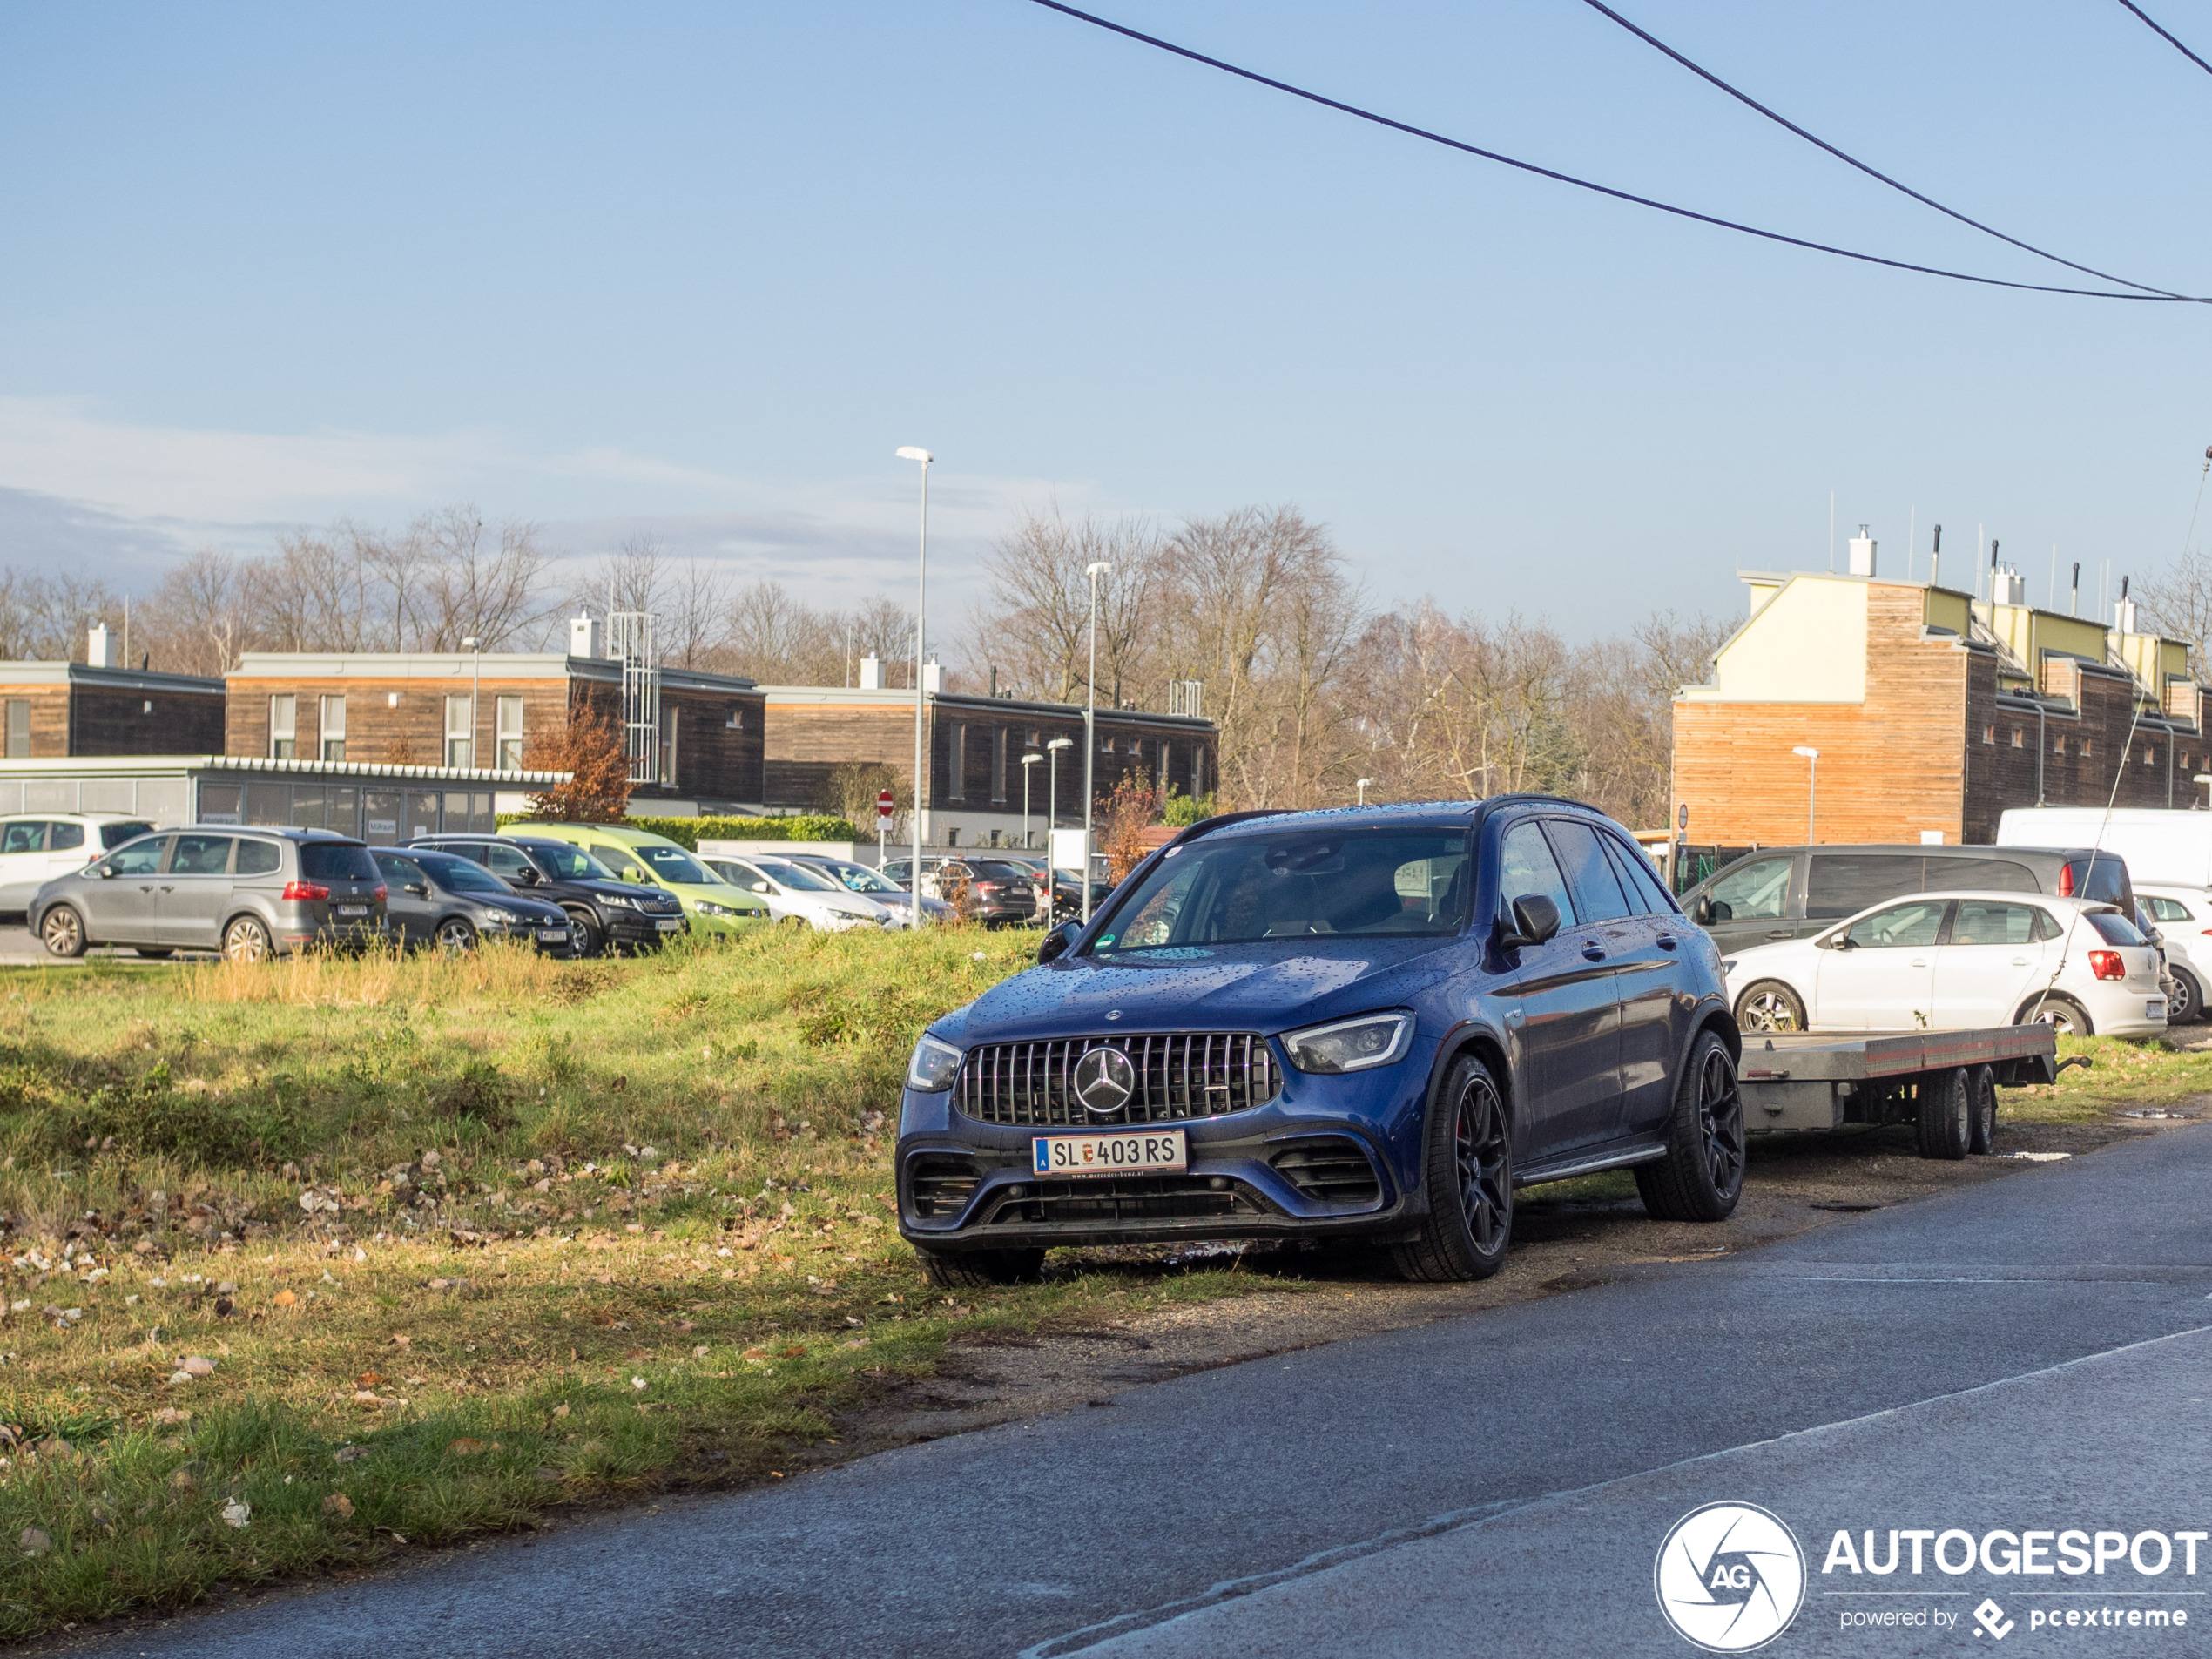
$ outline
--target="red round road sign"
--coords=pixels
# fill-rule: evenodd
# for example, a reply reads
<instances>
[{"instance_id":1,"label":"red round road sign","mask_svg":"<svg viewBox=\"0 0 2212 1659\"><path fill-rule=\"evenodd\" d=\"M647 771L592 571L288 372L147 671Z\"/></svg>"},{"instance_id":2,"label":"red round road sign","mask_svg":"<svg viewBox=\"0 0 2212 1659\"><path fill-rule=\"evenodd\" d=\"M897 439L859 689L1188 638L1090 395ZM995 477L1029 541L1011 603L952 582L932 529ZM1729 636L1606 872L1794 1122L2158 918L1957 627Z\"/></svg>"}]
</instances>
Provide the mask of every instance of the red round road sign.
<instances>
[{"instance_id":1,"label":"red round road sign","mask_svg":"<svg viewBox=\"0 0 2212 1659\"><path fill-rule=\"evenodd\" d=\"M876 800L877 813L880 819L888 819L894 813L894 796L888 789L880 792Z\"/></svg>"}]
</instances>

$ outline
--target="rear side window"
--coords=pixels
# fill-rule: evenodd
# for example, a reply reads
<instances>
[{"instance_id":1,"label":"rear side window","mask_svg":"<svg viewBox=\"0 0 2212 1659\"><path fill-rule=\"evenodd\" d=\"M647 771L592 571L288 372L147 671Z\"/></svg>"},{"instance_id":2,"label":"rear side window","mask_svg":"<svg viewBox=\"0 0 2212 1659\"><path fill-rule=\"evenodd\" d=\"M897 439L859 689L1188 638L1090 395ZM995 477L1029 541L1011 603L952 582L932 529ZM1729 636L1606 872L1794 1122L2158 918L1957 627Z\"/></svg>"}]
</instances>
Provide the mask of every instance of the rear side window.
<instances>
[{"instance_id":1,"label":"rear side window","mask_svg":"<svg viewBox=\"0 0 2212 1659\"><path fill-rule=\"evenodd\" d=\"M2112 912L2090 913L2087 919L2091 926L2107 943L2117 946L2147 946L2149 941L2121 914Z\"/></svg>"},{"instance_id":2,"label":"rear side window","mask_svg":"<svg viewBox=\"0 0 2212 1659\"><path fill-rule=\"evenodd\" d=\"M104 851L111 851L140 835L151 833L154 827L151 823L143 821L125 821L101 825L98 830L99 845Z\"/></svg>"},{"instance_id":3,"label":"rear side window","mask_svg":"<svg viewBox=\"0 0 2212 1659\"><path fill-rule=\"evenodd\" d=\"M48 846L49 850L54 851L82 849L85 842L84 826L74 823L57 821L51 824Z\"/></svg>"},{"instance_id":4,"label":"rear side window","mask_svg":"<svg viewBox=\"0 0 2212 1659\"><path fill-rule=\"evenodd\" d=\"M1558 819L1547 823L1547 833L1567 873L1578 914L1585 922L1619 919L1633 913L1594 830L1587 824Z\"/></svg>"},{"instance_id":5,"label":"rear side window","mask_svg":"<svg viewBox=\"0 0 2212 1659\"><path fill-rule=\"evenodd\" d=\"M1629 851L1617 839L1606 838L1606 844L1632 901L1646 914L1662 916L1675 914L1676 908L1648 857L1642 853Z\"/></svg>"},{"instance_id":6,"label":"rear side window","mask_svg":"<svg viewBox=\"0 0 2212 1659\"><path fill-rule=\"evenodd\" d=\"M1816 852L1811 856L1806 907L1807 919L1830 919L1847 916L1886 900L1922 890L1923 858L1914 854L1839 853Z\"/></svg>"},{"instance_id":7,"label":"rear side window","mask_svg":"<svg viewBox=\"0 0 2212 1659\"><path fill-rule=\"evenodd\" d=\"M302 878L318 880L345 880L374 882L381 879L377 867L368 848L357 843L332 843L306 842L300 846L300 867Z\"/></svg>"},{"instance_id":8,"label":"rear side window","mask_svg":"<svg viewBox=\"0 0 2212 1659\"><path fill-rule=\"evenodd\" d=\"M233 842L231 837L186 834L177 837L168 873L178 875L221 875L228 871Z\"/></svg>"},{"instance_id":9,"label":"rear side window","mask_svg":"<svg viewBox=\"0 0 2212 1659\"><path fill-rule=\"evenodd\" d=\"M1514 900L1534 895L1549 898L1557 908L1562 927L1575 923L1575 911L1558 864L1536 821L1527 820L1508 828L1501 845L1500 907L1508 914Z\"/></svg>"},{"instance_id":10,"label":"rear side window","mask_svg":"<svg viewBox=\"0 0 2212 1659\"><path fill-rule=\"evenodd\" d=\"M2147 896L2143 901L2148 907L2154 920L2161 923L2187 921L2192 919L2188 909L2177 901L2159 896Z\"/></svg>"},{"instance_id":11,"label":"rear side window","mask_svg":"<svg viewBox=\"0 0 2212 1659\"><path fill-rule=\"evenodd\" d=\"M1956 946L1990 946L2026 945L2043 937L2039 924L2045 914L2039 907L1982 900L1961 900L1955 914L1948 942Z\"/></svg>"},{"instance_id":12,"label":"rear side window","mask_svg":"<svg viewBox=\"0 0 2212 1659\"><path fill-rule=\"evenodd\" d=\"M1963 890L2038 892L2042 888L2030 867L2013 860L1986 858L1930 858L1926 861L1925 882L1928 890Z\"/></svg>"},{"instance_id":13,"label":"rear side window","mask_svg":"<svg viewBox=\"0 0 2212 1659\"><path fill-rule=\"evenodd\" d=\"M280 869L281 857L280 848L274 843L253 840L243 840L239 843L234 873L240 877L274 874Z\"/></svg>"}]
</instances>

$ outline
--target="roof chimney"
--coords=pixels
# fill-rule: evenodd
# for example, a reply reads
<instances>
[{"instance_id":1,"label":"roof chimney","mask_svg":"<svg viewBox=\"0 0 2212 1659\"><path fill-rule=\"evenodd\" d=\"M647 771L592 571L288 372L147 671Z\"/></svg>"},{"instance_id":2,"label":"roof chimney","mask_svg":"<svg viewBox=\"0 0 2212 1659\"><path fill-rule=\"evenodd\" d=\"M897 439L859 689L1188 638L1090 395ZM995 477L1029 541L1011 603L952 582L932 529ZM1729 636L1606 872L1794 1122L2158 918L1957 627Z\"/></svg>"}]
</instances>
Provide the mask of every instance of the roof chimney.
<instances>
[{"instance_id":1,"label":"roof chimney","mask_svg":"<svg viewBox=\"0 0 2212 1659\"><path fill-rule=\"evenodd\" d=\"M1858 536L1851 539L1848 544L1848 570L1851 576L1871 578L1877 575L1876 561L1877 543L1868 534L1868 527L1862 523Z\"/></svg>"},{"instance_id":2,"label":"roof chimney","mask_svg":"<svg viewBox=\"0 0 2212 1659\"><path fill-rule=\"evenodd\" d=\"M105 624L96 624L89 630L86 662L89 666L99 668L111 667L110 631Z\"/></svg>"},{"instance_id":3,"label":"roof chimney","mask_svg":"<svg viewBox=\"0 0 2212 1659\"><path fill-rule=\"evenodd\" d=\"M873 651L861 658L859 665L859 689L870 690L884 690L882 662Z\"/></svg>"},{"instance_id":4,"label":"roof chimney","mask_svg":"<svg viewBox=\"0 0 2212 1659\"><path fill-rule=\"evenodd\" d=\"M2021 606L2026 604L2024 578L2015 566L2003 565L1994 574L1993 579L1993 602L1999 605Z\"/></svg>"},{"instance_id":5,"label":"roof chimney","mask_svg":"<svg viewBox=\"0 0 2212 1659\"><path fill-rule=\"evenodd\" d=\"M601 656L601 624L586 611L570 620L568 653L571 658L597 658Z\"/></svg>"}]
</instances>

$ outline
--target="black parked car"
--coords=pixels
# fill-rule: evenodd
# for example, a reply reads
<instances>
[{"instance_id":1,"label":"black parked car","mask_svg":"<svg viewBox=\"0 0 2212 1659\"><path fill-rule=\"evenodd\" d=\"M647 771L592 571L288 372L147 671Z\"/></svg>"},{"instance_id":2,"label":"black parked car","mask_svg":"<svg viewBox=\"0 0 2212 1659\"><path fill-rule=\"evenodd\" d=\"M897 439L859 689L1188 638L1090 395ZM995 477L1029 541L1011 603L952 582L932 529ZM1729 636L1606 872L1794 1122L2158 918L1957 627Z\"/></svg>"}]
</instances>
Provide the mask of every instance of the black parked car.
<instances>
[{"instance_id":1,"label":"black parked car","mask_svg":"<svg viewBox=\"0 0 2212 1659\"><path fill-rule=\"evenodd\" d=\"M544 837L448 834L419 838L407 844L409 848L439 851L481 863L512 887L559 905L568 917L574 954L594 957L610 944L620 950L653 948L689 930L680 900L656 887L618 881L590 853L570 843Z\"/></svg>"},{"instance_id":2,"label":"black parked car","mask_svg":"<svg viewBox=\"0 0 2212 1659\"><path fill-rule=\"evenodd\" d=\"M924 898L934 897L953 907L961 917L990 925L1026 925L1041 919L1041 901L1032 870L1013 860L988 855L962 853L944 857L925 856L922 865L922 887ZM912 860L887 860L882 871L887 879L903 887L911 881Z\"/></svg>"},{"instance_id":3,"label":"black parked car","mask_svg":"<svg viewBox=\"0 0 2212 1659\"><path fill-rule=\"evenodd\" d=\"M567 915L557 905L519 894L481 864L442 851L376 849L373 856L388 887L388 912L393 931L405 945L435 944L451 953L471 949L485 936L530 940L542 950L570 954L572 937Z\"/></svg>"},{"instance_id":4,"label":"black parked car","mask_svg":"<svg viewBox=\"0 0 2212 1659\"><path fill-rule=\"evenodd\" d=\"M1487 1276L1505 1258L1518 1187L1629 1168L1648 1211L1665 1220L1716 1222L1734 1211L1743 1178L1745 1126L1736 1066L1743 1041L1727 1005L1718 951L1680 912L1629 834L1593 808L1561 799L1508 794L1480 801L1219 817L1193 826L1139 865L1089 922L1047 933L1035 968L932 1022L909 1059L896 1157L900 1229L936 1283L959 1286L1034 1277L1048 1247L1243 1237L1361 1237L1392 1246L1406 1277L1442 1281Z\"/></svg>"}]
</instances>

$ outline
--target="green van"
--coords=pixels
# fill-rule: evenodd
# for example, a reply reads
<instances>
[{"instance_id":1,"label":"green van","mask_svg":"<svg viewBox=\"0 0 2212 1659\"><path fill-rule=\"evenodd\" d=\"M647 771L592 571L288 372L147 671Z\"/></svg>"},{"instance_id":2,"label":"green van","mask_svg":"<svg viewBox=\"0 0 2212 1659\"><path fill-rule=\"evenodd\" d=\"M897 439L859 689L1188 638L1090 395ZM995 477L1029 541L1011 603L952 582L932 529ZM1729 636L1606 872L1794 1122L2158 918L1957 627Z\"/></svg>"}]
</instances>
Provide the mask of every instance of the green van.
<instances>
[{"instance_id":1,"label":"green van","mask_svg":"<svg viewBox=\"0 0 2212 1659\"><path fill-rule=\"evenodd\" d=\"M745 932L769 921L769 912L757 898L730 885L704 866L683 846L664 836L617 824L570 824L518 822L501 832L505 838L523 835L559 840L578 846L606 866L617 880L656 887L678 898L696 933L728 934Z\"/></svg>"}]
</instances>

